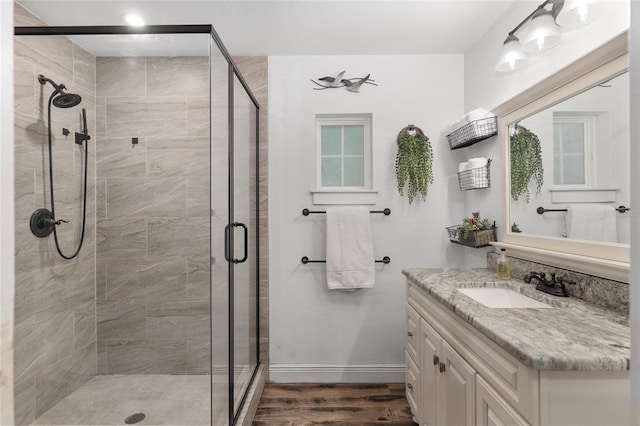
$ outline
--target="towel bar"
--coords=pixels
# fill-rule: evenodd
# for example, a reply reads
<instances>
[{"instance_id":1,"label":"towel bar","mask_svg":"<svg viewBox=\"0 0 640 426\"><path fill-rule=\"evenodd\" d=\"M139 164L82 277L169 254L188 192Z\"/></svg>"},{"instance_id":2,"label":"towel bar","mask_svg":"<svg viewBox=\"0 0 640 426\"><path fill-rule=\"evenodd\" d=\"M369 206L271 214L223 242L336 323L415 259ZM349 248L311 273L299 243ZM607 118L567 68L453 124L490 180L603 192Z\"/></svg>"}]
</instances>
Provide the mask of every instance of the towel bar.
<instances>
[{"instance_id":1,"label":"towel bar","mask_svg":"<svg viewBox=\"0 0 640 426\"><path fill-rule=\"evenodd\" d=\"M548 212L567 212L567 209L546 209L542 207L538 207L536 210L538 214L542 214ZM621 205L614 209L615 210L620 213L624 213L631 210L631 209Z\"/></svg>"},{"instance_id":2,"label":"towel bar","mask_svg":"<svg viewBox=\"0 0 640 426\"><path fill-rule=\"evenodd\" d=\"M310 214L324 214L327 212L325 211L312 211L306 208L302 210L302 215L307 216ZM385 210L378 210L370 211L370 213L379 213L383 214L387 216L391 214L391 210L388 208L383 209Z\"/></svg>"},{"instance_id":3,"label":"towel bar","mask_svg":"<svg viewBox=\"0 0 640 426\"><path fill-rule=\"evenodd\" d=\"M326 260L309 260L308 256L304 256L300 259L303 264L314 263L326 263ZM382 260L375 260L376 263L382 263L386 264L390 263L390 257L386 256L384 256Z\"/></svg>"}]
</instances>

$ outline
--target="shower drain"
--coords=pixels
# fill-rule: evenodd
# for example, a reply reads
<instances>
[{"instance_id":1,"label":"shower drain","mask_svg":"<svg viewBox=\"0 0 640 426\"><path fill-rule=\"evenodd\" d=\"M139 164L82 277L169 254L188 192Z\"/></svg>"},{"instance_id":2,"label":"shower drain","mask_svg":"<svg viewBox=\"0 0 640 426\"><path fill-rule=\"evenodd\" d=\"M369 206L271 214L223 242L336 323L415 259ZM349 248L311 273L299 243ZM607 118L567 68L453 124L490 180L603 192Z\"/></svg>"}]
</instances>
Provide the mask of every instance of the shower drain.
<instances>
[{"instance_id":1,"label":"shower drain","mask_svg":"<svg viewBox=\"0 0 640 426\"><path fill-rule=\"evenodd\" d=\"M136 413L129 416L125 419L125 423L128 424L135 424L145 419L145 417L146 417L144 413Z\"/></svg>"}]
</instances>

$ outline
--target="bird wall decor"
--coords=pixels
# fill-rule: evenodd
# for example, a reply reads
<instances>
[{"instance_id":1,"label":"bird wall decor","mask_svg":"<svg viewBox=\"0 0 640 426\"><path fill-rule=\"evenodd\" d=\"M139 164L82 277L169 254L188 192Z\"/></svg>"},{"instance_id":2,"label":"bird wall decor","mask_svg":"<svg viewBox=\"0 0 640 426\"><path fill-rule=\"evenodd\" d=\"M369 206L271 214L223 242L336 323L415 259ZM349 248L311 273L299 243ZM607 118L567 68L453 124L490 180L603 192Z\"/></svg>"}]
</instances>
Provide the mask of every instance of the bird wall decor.
<instances>
[{"instance_id":1,"label":"bird wall decor","mask_svg":"<svg viewBox=\"0 0 640 426\"><path fill-rule=\"evenodd\" d=\"M359 93L360 89L363 84L368 84L376 86L375 80L371 79L369 74L361 78L343 78L346 71L343 71L334 76L327 76L318 78L319 82L312 79L311 81L319 87L314 87L313 90L323 90L333 88L340 88L344 87L351 92Z\"/></svg>"}]
</instances>

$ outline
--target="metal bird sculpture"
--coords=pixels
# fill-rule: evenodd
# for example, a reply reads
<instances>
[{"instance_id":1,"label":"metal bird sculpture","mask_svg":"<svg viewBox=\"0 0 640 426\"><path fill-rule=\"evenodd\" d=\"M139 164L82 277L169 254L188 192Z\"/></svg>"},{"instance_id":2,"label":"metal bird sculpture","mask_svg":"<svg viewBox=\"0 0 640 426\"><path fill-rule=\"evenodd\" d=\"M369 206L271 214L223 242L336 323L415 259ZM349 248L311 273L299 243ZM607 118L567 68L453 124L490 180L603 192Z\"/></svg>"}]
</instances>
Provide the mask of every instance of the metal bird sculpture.
<instances>
[{"instance_id":1,"label":"metal bird sculpture","mask_svg":"<svg viewBox=\"0 0 640 426\"><path fill-rule=\"evenodd\" d=\"M364 77L359 79L354 83L349 80L343 80L344 83L347 89L348 90L354 92L359 93L359 90L362 85L363 84L369 80L370 74L368 74Z\"/></svg>"},{"instance_id":2,"label":"metal bird sculpture","mask_svg":"<svg viewBox=\"0 0 640 426\"><path fill-rule=\"evenodd\" d=\"M359 93L360 87L365 83L377 86L374 80L369 78L370 74L362 78L342 78L346 71L342 71L335 76L336 77L328 76L322 77L318 79L321 83L318 82L312 79L311 82L321 87L314 87L313 90L323 90L333 88L345 87L352 92Z\"/></svg>"},{"instance_id":3,"label":"metal bird sculpture","mask_svg":"<svg viewBox=\"0 0 640 426\"><path fill-rule=\"evenodd\" d=\"M325 82L325 84L329 86L330 87L340 87L342 84L342 78L346 71L347 70L340 72L336 77L324 76L326 77L319 78L319 80Z\"/></svg>"}]
</instances>

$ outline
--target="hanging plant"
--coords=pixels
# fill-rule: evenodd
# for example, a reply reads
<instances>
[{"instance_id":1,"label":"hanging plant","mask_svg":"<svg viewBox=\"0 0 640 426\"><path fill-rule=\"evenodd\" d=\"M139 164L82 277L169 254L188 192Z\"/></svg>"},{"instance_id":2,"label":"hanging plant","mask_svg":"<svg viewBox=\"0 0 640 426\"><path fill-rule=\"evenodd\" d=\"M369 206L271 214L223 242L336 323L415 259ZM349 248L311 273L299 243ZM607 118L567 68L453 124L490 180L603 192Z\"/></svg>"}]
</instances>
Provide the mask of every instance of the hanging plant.
<instances>
[{"instance_id":1,"label":"hanging plant","mask_svg":"<svg viewBox=\"0 0 640 426\"><path fill-rule=\"evenodd\" d=\"M511 184L511 197L515 201L524 196L528 204L530 197L529 185L532 179L535 181L536 189L536 194L540 194L544 181L544 171L541 153L541 146L538 137L531 131L521 126L516 125L516 130L510 139Z\"/></svg>"},{"instance_id":2,"label":"hanging plant","mask_svg":"<svg viewBox=\"0 0 640 426\"><path fill-rule=\"evenodd\" d=\"M412 203L415 197L420 194L423 202L425 200L428 192L428 186L433 183L433 171L432 169L433 157L432 149L429 140L420 129L411 125L402 129L398 135L397 140L398 148L395 165L398 188L400 195L404 195L405 187L409 203Z\"/></svg>"}]
</instances>

